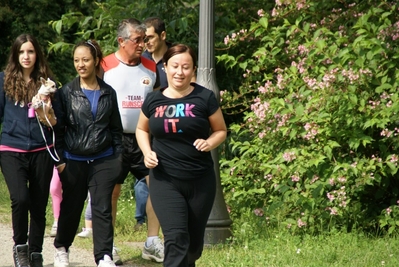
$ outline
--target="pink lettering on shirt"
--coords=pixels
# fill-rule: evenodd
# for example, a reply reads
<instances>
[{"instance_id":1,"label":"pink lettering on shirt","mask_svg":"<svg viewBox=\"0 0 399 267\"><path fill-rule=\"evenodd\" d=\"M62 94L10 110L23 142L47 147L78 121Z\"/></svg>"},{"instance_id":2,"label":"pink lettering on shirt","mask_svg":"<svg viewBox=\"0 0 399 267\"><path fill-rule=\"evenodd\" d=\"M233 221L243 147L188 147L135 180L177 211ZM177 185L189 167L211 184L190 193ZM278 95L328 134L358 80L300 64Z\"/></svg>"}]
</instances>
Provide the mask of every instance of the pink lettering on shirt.
<instances>
[{"instance_id":1,"label":"pink lettering on shirt","mask_svg":"<svg viewBox=\"0 0 399 267\"><path fill-rule=\"evenodd\" d=\"M155 118L156 117L163 117L164 113L167 108L166 104L165 106L160 106L156 108Z\"/></svg>"},{"instance_id":2,"label":"pink lettering on shirt","mask_svg":"<svg viewBox=\"0 0 399 267\"><path fill-rule=\"evenodd\" d=\"M179 122L179 119L164 119L164 125L165 133L169 133L169 124L171 124L171 129L173 133L176 133L177 131L176 123Z\"/></svg>"},{"instance_id":3,"label":"pink lettering on shirt","mask_svg":"<svg viewBox=\"0 0 399 267\"><path fill-rule=\"evenodd\" d=\"M191 117L189 116L194 117L196 116L192 113L192 109L196 106L194 105L195 104L191 105L187 103L185 109L185 113L186 117Z\"/></svg>"}]
</instances>

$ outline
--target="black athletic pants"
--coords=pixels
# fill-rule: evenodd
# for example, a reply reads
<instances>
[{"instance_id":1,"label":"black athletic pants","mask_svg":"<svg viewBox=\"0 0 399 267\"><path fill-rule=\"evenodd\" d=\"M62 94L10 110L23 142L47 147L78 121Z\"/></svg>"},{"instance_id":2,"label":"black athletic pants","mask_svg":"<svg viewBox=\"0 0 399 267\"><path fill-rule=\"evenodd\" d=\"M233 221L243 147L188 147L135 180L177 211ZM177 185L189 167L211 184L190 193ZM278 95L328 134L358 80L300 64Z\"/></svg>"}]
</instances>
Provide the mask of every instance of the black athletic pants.
<instances>
[{"instance_id":1,"label":"black athletic pants","mask_svg":"<svg viewBox=\"0 0 399 267\"><path fill-rule=\"evenodd\" d=\"M164 264L165 267L191 267L195 266L195 261L200 258L203 250L205 229L213 204L216 192L216 179L213 169L201 178L193 180L189 178L179 179L172 178L167 174L154 169L150 169L150 194L153 207L161 226L164 237L164 253L165 251Z\"/></svg>"},{"instance_id":2,"label":"black athletic pants","mask_svg":"<svg viewBox=\"0 0 399 267\"><path fill-rule=\"evenodd\" d=\"M46 223L46 208L48 200L50 184L54 167L54 163L46 149L41 151L24 153L3 151L0 154L0 159L1 169L5 179L10 194L12 213L13 239L15 246L28 243L29 247L29 253L36 252L42 253L43 240ZM28 226L29 228L29 239L28 236Z\"/></svg>"},{"instance_id":3,"label":"black athletic pants","mask_svg":"<svg viewBox=\"0 0 399 267\"><path fill-rule=\"evenodd\" d=\"M97 264L106 255L112 257L113 239L112 211L111 198L114 187L121 171L122 161L121 156L117 157L113 155L108 157L103 158L92 161L84 161L66 160L66 166L64 170L60 175L63 190L61 206L57 232L54 242L55 248L64 247L68 250L74 240L79 224L87 193L89 190L92 213L94 257Z\"/></svg>"}]
</instances>

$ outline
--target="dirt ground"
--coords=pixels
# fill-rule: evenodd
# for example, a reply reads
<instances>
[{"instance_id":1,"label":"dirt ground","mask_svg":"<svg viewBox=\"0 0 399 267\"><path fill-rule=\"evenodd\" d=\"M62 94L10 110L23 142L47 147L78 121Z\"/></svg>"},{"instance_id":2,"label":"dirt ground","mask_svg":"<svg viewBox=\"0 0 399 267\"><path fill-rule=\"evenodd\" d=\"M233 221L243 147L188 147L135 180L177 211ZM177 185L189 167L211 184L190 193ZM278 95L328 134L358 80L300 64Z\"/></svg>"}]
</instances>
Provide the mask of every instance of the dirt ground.
<instances>
[{"instance_id":1,"label":"dirt ground","mask_svg":"<svg viewBox=\"0 0 399 267\"><path fill-rule=\"evenodd\" d=\"M14 267L12 252L13 243L12 236L12 229L11 224L0 223L0 267ZM96 266L93 254L91 250L87 250L79 248L77 248L72 245L70 249L70 267L77 266L94 267ZM53 243L53 238L47 235L44 237L43 254L44 262L43 267L53 267L54 248ZM133 265L126 263L124 263L123 267L138 267L137 265Z\"/></svg>"}]
</instances>

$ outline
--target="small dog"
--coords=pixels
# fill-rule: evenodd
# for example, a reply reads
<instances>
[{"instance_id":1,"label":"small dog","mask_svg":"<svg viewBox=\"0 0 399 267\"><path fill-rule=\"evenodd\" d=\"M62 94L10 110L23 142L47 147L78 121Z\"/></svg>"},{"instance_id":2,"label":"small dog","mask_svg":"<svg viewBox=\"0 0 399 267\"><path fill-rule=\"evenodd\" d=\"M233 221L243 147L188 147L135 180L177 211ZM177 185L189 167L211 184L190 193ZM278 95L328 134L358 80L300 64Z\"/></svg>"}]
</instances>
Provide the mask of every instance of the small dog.
<instances>
[{"instance_id":1,"label":"small dog","mask_svg":"<svg viewBox=\"0 0 399 267\"><path fill-rule=\"evenodd\" d=\"M40 77L40 80L42 84L38 91L38 94L33 97L32 100L32 104L31 106L35 109L40 108L43 104L47 104L47 102L50 98L50 94L55 92L57 90L55 82L50 79L45 80L44 78Z\"/></svg>"}]
</instances>

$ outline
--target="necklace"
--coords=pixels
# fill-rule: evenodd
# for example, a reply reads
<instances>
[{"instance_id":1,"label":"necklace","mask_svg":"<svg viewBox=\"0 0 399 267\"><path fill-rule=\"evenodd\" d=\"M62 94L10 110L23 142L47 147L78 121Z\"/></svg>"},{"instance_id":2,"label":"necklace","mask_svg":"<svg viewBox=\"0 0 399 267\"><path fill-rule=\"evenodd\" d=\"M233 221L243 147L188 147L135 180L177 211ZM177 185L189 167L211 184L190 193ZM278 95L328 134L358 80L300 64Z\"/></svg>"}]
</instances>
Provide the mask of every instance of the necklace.
<instances>
[{"instance_id":1,"label":"necklace","mask_svg":"<svg viewBox=\"0 0 399 267\"><path fill-rule=\"evenodd\" d=\"M81 79L80 78L80 83L82 88L84 89L91 90L95 90L99 89L99 85L97 81L97 79L93 87L91 84L90 86L85 82Z\"/></svg>"},{"instance_id":2,"label":"necklace","mask_svg":"<svg viewBox=\"0 0 399 267\"><path fill-rule=\"evenodd\" d=\"M179 91L170 87L167 87L164 92L164 95L170 98L181 98L186 96L190 94L194 89L194 87L190 85L189 87L183 90Z\"/></svg>"}]
</instances>

